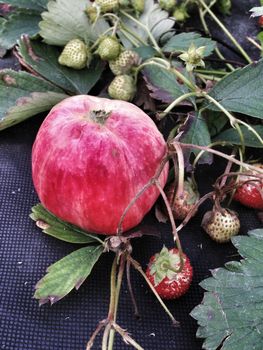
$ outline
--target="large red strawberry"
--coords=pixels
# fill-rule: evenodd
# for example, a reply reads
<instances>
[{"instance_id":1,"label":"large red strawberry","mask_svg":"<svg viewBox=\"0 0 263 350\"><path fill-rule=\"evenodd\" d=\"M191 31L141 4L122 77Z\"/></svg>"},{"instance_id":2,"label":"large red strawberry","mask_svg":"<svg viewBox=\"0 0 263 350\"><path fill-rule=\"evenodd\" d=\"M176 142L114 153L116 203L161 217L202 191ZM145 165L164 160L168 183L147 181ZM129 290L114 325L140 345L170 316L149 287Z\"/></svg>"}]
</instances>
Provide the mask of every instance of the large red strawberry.
<instances>
[{"instance_id":1,"label":"large red strawberry","mask_svg":"<svg viewBox=\"0 0 263 350\"><path fill-rule=\"evenodd\" d=\"M175 299L181 296L186 293L190 286L192 279L193 274L193 270L188 257L183 253L184 264L183 268L181 272L174 272L179 269L180 264L180 260L179 253L178 249L174 248L169 250L164 246L160 253L158 253L152 256L146 271L146 275L160 297L164 299Z\"/></svg>"},{"instance_id":2,"label":"large red strawberry","mask_svg":"<svg viewBox=\"0 0 263 350\"><path fill-rule=\"evenodd\" d=\"M239 177L239 182L240 186L237 189L234 196L234 199L244 205L248 207L254 208L256 209L263 210L263 180L255 177L248 176L247 174L255 174L255 172L249 172L245 173ZM255 164L254 166L259 167L257 168L263 169L263 165L261 164Z\"/></svg>"}]
</instances>

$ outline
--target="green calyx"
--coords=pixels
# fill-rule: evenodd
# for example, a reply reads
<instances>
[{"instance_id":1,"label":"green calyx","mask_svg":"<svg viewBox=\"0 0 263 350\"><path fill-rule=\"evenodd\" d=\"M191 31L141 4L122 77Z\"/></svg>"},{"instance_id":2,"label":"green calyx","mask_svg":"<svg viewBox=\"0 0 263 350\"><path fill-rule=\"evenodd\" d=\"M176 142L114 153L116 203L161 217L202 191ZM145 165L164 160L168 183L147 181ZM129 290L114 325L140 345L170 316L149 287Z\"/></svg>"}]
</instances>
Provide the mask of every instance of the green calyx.
<instances>
[{"instance_id":1,"label":"green calyx","mask_svg":"<svg viewBox=\"0 0 263 350\"><path fill-rule=\"evenodd\" d=\"M164 246L160 252L160 253L156 254L153 262L150 268L150 272L153 277L154 275L154 284L157 285L166 277L171 280L176 278L176 270L179 268L180 264L180 259L179 254L176 254L169 252L169 250Z\"/></svg>"},{"instance_id":2,"label":"green calyx","mask_svg":"<svg viewBox=\"0 0 263 350\"><path fill-rule=\"evenodd\" d=\"M184 5L180 5L182 6L179 6L174 10L172 16L173 14L173 17L177 20L175 21L181 22L185 22L189 17L189 15L185 6Z\"/></svg>"},{"instance_id":3,"label":"green calyx","mask_svg":"<svg viewBox=\"0 0 263 350\"><path fill-rule=\"evenodd\" d=\"M177 0L159 0L159 6L164 10L170 12L174 10L177 3Z\"/></svg>"}]
</instances>

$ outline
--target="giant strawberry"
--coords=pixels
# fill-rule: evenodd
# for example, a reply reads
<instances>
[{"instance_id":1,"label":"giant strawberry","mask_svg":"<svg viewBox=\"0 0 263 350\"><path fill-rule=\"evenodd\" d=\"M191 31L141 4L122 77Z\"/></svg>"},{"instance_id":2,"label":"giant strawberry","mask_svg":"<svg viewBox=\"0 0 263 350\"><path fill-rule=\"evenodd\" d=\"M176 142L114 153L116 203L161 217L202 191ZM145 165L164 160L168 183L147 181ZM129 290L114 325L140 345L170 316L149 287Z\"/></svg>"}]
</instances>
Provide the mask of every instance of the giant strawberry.
<instances>
[{"instance_id":1,"label":"giant strawberry","mask_svg":"<svg viewBox=\"0 0 263 350\"><path fill-rule=\"evenodd\" d=\"M47 209L58 217L89 231L104 234L116 234L119 221L126 207L139 191L155 174L166 151L165 141L152 120L140 109L134 105L124 101L112 100L90 96L79 95L64 100L53 108L43 123L37 135L33 148L32 160L33 182L41 202ZM152 184L135 203L128 212L123 223L123 229L127 230L137 225L154 204L159 194L157 188ZM158 179L163 187L167 179L168 165L167 164Z\"/></svg>"}]
</instances>

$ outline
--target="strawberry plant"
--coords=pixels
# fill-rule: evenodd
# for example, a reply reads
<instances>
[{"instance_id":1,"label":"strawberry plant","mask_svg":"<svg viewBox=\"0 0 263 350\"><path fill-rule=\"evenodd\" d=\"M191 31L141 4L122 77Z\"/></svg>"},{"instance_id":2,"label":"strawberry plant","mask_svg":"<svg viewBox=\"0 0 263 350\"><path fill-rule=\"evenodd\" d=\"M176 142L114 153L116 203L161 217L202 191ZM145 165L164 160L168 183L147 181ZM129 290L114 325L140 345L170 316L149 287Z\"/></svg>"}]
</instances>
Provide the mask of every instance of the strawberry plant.
<instances>
[{"instance_id":1,"label":"strawberry plant","mask_svg":"<svg viewBox=\"0 0 263 350\"><path fill-rule=\"evenodd\" d=\"M117 313L125 270L128 289L136 315L138 309L130 275L131 266L140 274L174 325L179 325L178 316L174 316L163 299L179 298L189 290L195 268L187 251L187 242L181 243L181 230L188 227L189 220L198 220L205 239L214 240L214 244L232 241L245 259L252 259L250 242L261 245L260 233L250 233L250 237L235 237L242 229L242 220L235 211L233 200L262 212L263 183L262 154L256 152L263 150L263 128L262 121L263 99L263 65L261 44L247 32L248 46L257 50L255 56L241 44L242 40L229 30L224 16L234 16L231 0L156 1L152 0L22 0L0 1L5 7L0 18L0 52L3 57L11 48L21 70L4 69L0 71L0 131L43 112L48 115L41 126L33 147L32 158L33 183L41 203L32 208L31 217L44 233L65 242L85 245L50 266L46 274L37 284L34 296L41 304L54 303L67 296L74 288L79 289L103 254L111 252L114 256L110 277L110 299L108 315L97 326L87 342L86 350L93 348L98 336L103 329L101 344L103 350L113 350L115 334L119 334L125 343L139 349L144 349L117 321ZM229 271L222 269L213 273L213 278L201 283L212 294L205 294L204 302L191 313L199 321L198 337L206 338L204 349L216 349L223 341L225 350L239 339L240 329L233 324L224 325L220 334L210 336L214 323L221 327L223 311L233 323L240 322L241 315L232 313L225 301L225 281L229 282L229 290L235 287L231 280L237 281L238 287L247 278L257 288L250 271L256 271L256 261L244 261L228 264ZM132 238L140 238L143 232L137 226L154 205L157 219L161 222L170 222L170 243L153 255L145 269L134 257ZM213 188L204 192L199 186L196 175L203 166L216 167L219 158L223 159L225 168L214 179ZM205 201L209 207L202 220L195 216ZM263 6L251 9L252 18L263 16ZM214 35L214 26L218 27L223 40ZM235 59L230 59L225 47L235 54ZM251 288L251 296L255 293L261 303L262 293L258 294ZM213 322L209 323L208 312L214 316ZM198 30L192 25L198 16ZM252 321L260 322L257 314ZM252 326L251 338L256 335Z\"/></svg>"}]
</instances>

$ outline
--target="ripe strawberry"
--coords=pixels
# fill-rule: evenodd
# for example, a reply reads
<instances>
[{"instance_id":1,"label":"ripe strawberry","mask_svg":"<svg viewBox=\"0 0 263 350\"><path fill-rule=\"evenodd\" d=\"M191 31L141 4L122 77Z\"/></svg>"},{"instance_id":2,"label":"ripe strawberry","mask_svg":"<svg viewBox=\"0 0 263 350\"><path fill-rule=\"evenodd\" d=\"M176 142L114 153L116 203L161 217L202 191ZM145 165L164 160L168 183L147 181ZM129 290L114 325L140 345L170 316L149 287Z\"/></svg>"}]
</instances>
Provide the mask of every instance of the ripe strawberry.
<instances>
[{"instance_id":1,"label":"ripe strawberry","mask_svg":"<svg viewBox=\"0 0 263 350\"><path fill-rule=\"evenodd\" d=\"M108 92L110 96L111 97L115 99L127 101L131 101L132 100L134 96L136 91L136 87L134 81L132 77L128 75L120 75L115 77L111 83L108 88Z\"/></svg>"},{"instance_id":2,"label":"ripe strawberry","mask_svg":"<svg viewBox=\"0 0 263 350\"><path fill-rule=\"evenodd\" d=\"M260 27L263 27L263 16L260 16L258 20L258 23Z\"/></svg>"},{"instance_id":3,"label":"ripe strawberry","mask_svg":"<svg viewBox=\"0 0 263 350\"><path fill-rule=\"evenodd\" d=\"M100 11L103 13L112 12L118 9L119 5L119 1L117 0L95 0L95 4L96 4L100 7Z\"/></svg>"},{"instance_id":4,"label":"ripe strawberry","mask_svg":"<svg viewBox=\"0 0 263 350\"><path fill-rule=\"evenodd\" d=\"M131 0L131 2L132 6L135 11L137 16L141 14L144 10L145 5L145 1L143 0Z\"/></svg>"},{"instance_id":5,"label":"ripe strawberry","mask_svg":"<svg viewBox=\"0 0 263 350\"><path fill-rule=\"evenodd\" d=\"M149 280L161 298L166 299L175 299L181 296L186 293L190 286L192 279L193 274L193 270L188 257L183 253L184 264L183 268L181 272L176 272L172 271L179 268L180 264L180 260L179 253L178 249L174 248L169 250L165 247L163 247L160 253L158 253L152 256L146 271L146 274Z\"/></svg>"},{"instance_id":6,"label":"ripe strawberry","mask_svg":"<svg viewBox=\"0 0 263 350\"><path fill-rule=\"evenodd\" d=\"M262 178L260 181L255 177L247 176L245 172L244 175L239 176L239 182L240 186L237 189L234 196L234 199L244 205L248 207L254 208L256 209L263 210L263 182ZM263 169L263 165L261 164L255 164L254 166L259 167L257 168ZM249 174L254 174L256 173L249 171L251 172L246 172ZM258 181L254 181L252 180L257 180Z\"/></svg>"},{"instance_id":7,"label":"ripe strawberry","mask_svg":"<svg viewBox=\"0 0 263 350\"><path fill-rule=\"evenodd\" d=\"M117 38L112 36L107 36L102 38L96 51L97 55L98 53L102 60L112 60L116 59L119 55L121 50L121 46Z\"/></svg>"},{"instance_id":8,"label":"ripe strawberry","mask_svg":"<svg viewBox=\"0 0 263 350\"><path fill-rule=\"evenodd\" d=\"M177 1L178 0L159 0L159 6L164 10L169 12L171 11L175 8Z\"/></svg>"},{"instance_id":9,"label":"ripe strawberry","mask_svg":"<svg viewBox=\"0 0 263 350\"><path fill-rule=\"evenodd\" d=\"M119 56L116 60L110 61L109 65L112 72L116 75L120 75L129 73L131 70L131 68L139 63L140 59L139 55L135 52L131 50L124 50Z\"/></svg>"},{"instance_id":10,"label":"ripe strawberry","mask_svg":"<svg viewBox=\"0 0 263 350\"><path fill-rule=\"evenodd\" d=\"M231 237L238 234L240 227L240 222L238 217L235 212L228 209L222 209L219 211L214 208L212 211L208 211L204 216L201 225L208 235L214 240L219 243L224 243L230 241Z\"/></svg>"},{"instance_id":11,"label":"ripe strawberry","mask_svg":"<svg viewBox=\"0 0 263 350\"><path fill-rule=\"evenodd\" d=\"M180 220L184 220L187 215L193 208L198 201L200 197L198 192L195 188L191 179L188 179L184 181L184 188L183 192L182 197L174 197L176 193L175 192L175 186L176 185L172 184L167 188L166 193L169 202L171 206L174 218ZM194 215L196 211L192 214Z\"/></svg>"},{"instance_id":12,"label":"ripe strawberry","mask_svg":"<svg viewBox=\"0 0 263 350\"><path fill-rule=\"evenodd\" d=\"M88 50L88 48L84 42L79 39L73 39L67 43L58 59L59 64L75 69L82 69L86 67L91 59L91 54Z\"/></svg>"}]
</instances>

